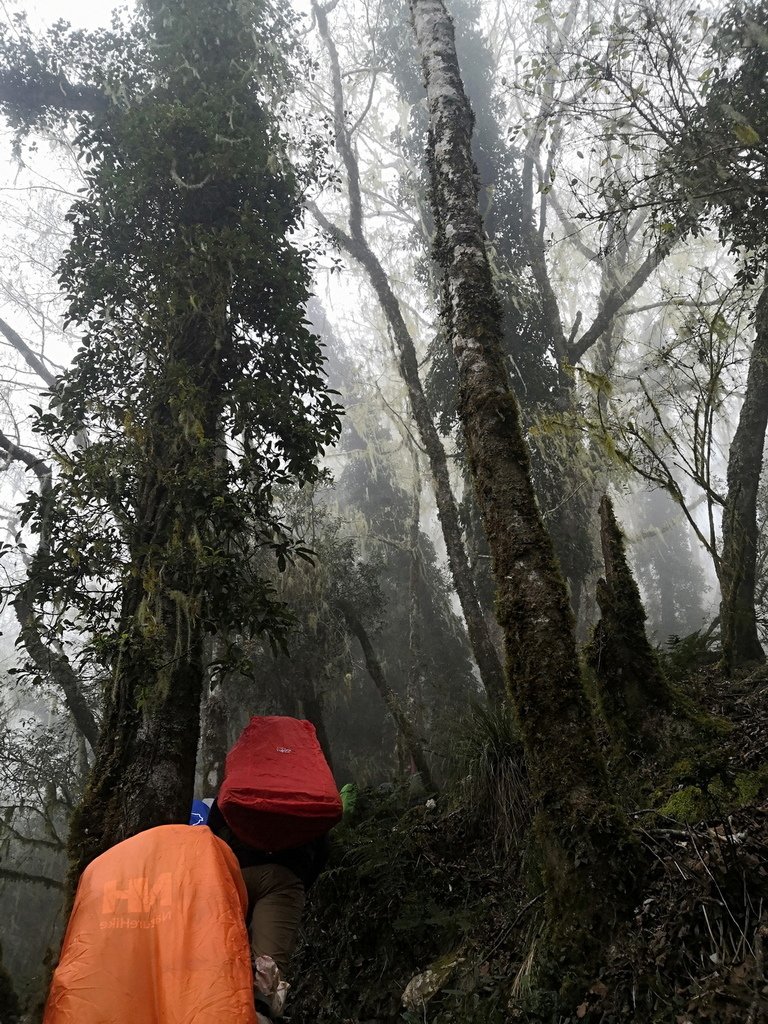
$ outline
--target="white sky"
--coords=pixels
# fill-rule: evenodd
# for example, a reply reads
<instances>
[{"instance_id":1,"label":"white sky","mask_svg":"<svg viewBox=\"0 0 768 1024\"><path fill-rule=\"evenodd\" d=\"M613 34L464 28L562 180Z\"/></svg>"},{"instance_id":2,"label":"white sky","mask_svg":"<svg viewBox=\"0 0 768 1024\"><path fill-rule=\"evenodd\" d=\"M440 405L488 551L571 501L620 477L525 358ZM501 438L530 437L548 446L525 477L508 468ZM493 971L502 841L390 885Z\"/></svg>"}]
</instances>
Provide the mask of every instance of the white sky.
<instances>
[{"instance_id":1,"label":"white sky","mask_svg":"<svg viewBox=\"0 0 768 1024\"><path fill-rule=\"evenodd\" d=\"M17 10L24 10L35 23L49 23L62 18L78 28L92 28L109 24L112 11L119 4L92 0L63 0L57 4L56 0L34 0L34 2L6 3L1 4L7 13Z\"/></svg>"},{"instance_id":2,"label":"white sky","mask_svg":"<svg viewBox=\"0 0 768 1024\"><path fill-rule=\"evenodd\" d=\"M36 0L29 2L7 3L0 1L0 5L7 12L19 9L26 11L34 21L43 24L52 22L58 19L66 20L76 27L93 28L109 24L112 11L119 6L132 6L128 2L99 2L99 0L63 0L59 3L54 0ZM309 10L309 0L294 0L292 7L307 14Z\"/></svg>"}]
</instances>

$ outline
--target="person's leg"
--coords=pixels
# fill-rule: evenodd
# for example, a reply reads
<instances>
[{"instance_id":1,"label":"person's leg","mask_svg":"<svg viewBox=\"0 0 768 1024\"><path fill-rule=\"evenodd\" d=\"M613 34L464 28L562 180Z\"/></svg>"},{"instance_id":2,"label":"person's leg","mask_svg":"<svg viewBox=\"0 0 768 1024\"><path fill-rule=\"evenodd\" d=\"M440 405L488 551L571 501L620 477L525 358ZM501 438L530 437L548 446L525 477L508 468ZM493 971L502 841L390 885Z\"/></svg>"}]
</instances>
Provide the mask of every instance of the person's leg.
<instances>
[{"instance_id":1,"label":"person's leg","mask_svg":"<svg viewBox=\"0 0 768 1024\"><path fill-rule=\"evenodd\" d=\"M254 956L266 955L272 957L284 976L298 940L298 932L305 901L305 890L302 882L292 871L281 865L269 864L243 868L242 872L248 892L251 911L250 927L251 931L251 945Z\"/></svg>"}]
</instances>

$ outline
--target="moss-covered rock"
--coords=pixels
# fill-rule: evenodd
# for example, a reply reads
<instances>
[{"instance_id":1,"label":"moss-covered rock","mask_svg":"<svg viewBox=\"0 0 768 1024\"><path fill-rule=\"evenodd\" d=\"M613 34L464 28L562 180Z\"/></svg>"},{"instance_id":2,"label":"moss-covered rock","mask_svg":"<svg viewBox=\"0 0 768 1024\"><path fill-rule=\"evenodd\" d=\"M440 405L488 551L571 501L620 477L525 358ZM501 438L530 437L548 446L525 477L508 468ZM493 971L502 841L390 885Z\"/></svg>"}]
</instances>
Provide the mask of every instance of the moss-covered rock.
<instances>
[{"instance_id":1,"label":"moss-covered rock","mask_svg":"<svg viewBox=\"0 0 768 1024\"><path fill-rule=\"evenodd\" d=\"M740 806L746 806L755 803L759 800L768 797L768 764L764 764L757 771L736 773L734 783Z\"/></svg>"},{"instance_id":2,"label":"moss-covered rock","mask_svg":"<svg viewBox=\"0 0 768 1024\"><path fill-rule=\"evenodd\" d=\"M706 818L711 808L711 803L703 790L696 786L686 786L671 795L659 810L659 813L682 823L695 823Z\"/></svg>"},{"instance_id":3,"label":"moss-covered rock","mask_svg":"<svg viewBox=\"0 0 768 1024\"><path fill-rule=\"evenodd\" d=\"M755 771L734 772L730 777L719 774L697 784L684 785L668 796L659 809L660 814L686 824L693 824L714 816L721 816L755 803L768 795L768 763ZM682 773L693 774L696 769L691 759L684 759L674 767Z\"/></svg>"}]
</instances>

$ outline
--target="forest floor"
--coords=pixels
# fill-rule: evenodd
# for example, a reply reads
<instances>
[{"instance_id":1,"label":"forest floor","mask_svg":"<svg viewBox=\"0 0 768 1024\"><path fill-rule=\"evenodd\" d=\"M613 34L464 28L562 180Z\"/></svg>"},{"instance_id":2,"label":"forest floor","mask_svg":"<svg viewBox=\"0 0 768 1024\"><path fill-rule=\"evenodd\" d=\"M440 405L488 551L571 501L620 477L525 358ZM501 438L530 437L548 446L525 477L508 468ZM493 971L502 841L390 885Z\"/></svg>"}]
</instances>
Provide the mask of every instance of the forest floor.
<instances>
[{"instance_id":1,"label":"forest floor","mask_svg":"<svg viewBox=\"0 0 768 1024\"><path fill-rule=\"evenodd\" d=\"M682 684L687 695L718 720L719 728L698 746L681 744L665 762L637 765L638 775L647 781L624 803L646 857L647 870L632 920L622 924L605 949L604 961L576 1004L539 1017L530 975L544 926L544 900L529 832L519 815L500 821L468 804L466 786L439 797L434 807L423 798L409 801L406 790L363 794L356 822L337 831L331 867L312 893L292 997L293 1024L391 1024L395 1022L499 1024L549 1019L559 1023L636 1021L651 1024L698 1024L702 1022L768 1024L768 800L768 670L732 681L705 667Z\"/></svg>"}]
</instances>

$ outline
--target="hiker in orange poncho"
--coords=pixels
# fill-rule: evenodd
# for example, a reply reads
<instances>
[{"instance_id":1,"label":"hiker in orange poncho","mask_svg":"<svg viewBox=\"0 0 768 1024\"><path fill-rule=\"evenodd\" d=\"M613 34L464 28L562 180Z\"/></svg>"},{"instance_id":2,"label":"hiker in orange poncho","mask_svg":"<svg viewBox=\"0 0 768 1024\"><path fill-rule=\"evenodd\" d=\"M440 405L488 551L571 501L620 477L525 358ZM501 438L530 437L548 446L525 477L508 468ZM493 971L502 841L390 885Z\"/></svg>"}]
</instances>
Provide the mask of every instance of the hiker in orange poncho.
<instances>
[{"instance_id":1,"label":"hiker in orange poncho","mask_svg":"<svg viewBox=\"0 0 768 1024\"><path fill-rule=\"evenodd\" d=\"M238 864L230 849L207 829L170 824L147 830L113 847L91 863L81 877L46 1006L43 1024L238 1024L258 1024L253 997L249 944L245 923L247 896Z\"/></svg>"}]
</instances>

